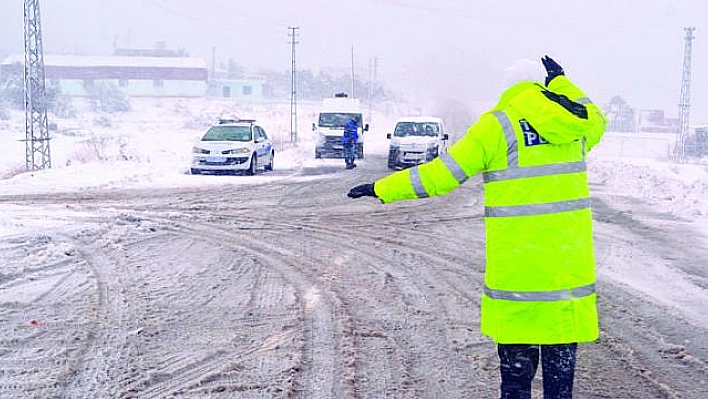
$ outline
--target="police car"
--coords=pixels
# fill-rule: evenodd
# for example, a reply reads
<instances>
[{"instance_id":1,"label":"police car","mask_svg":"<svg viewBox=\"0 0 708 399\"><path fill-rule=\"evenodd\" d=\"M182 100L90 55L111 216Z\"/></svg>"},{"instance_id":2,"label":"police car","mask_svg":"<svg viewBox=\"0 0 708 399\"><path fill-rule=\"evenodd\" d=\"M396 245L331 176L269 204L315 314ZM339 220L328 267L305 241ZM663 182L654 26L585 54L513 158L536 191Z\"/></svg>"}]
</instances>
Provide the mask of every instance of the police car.
<instances>
[{"instance_id":1,"label":"police car","mask_svg":"<svg viewBox=\"0 0 708 399\"><path fill-rule=\"evenodd\" d=\"M222 119L216 124L211 126L192 150L192 159L190 167L191 174L214 173L227 173L244 172L249 175L254 175L261 169L268 171L273 170L274 155L275 151L272 143L268 138L265 130L252 119Z\"/></svg>"}]
</instances>

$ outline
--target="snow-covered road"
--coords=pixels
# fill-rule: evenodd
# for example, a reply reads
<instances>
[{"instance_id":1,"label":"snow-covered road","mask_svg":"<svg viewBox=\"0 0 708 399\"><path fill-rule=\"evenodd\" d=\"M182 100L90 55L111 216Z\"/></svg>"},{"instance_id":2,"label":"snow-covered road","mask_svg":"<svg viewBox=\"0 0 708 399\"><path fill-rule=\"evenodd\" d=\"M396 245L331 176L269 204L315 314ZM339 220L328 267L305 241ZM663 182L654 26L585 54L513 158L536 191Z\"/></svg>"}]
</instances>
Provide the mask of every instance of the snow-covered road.
<instances>
[{"instance_id":1,"label":"snow-covered road","mask_svg":"<svg viewBox=\"0 0 708 399\"><path fill-rule=\"evenodd\" d=\"M174 131L169 149L159 133L168 130L139 115L118 116L113 129L94 128L88 113L85 121L73 121L75 135L57 135L57 168L16 175L16 162L4 158L0 194L0 398L212 397L257 398L265 397L336 398L358 397L493 398L498 388L497 356L493 343L481 335L478 326L484 247L480 181L477 177L446 197L384 205L374 200L351 201L344 195L350 186L385 176L385 133L390 120L381 117L379 136L369 140L367 157L355 171L344 171L341 160L313 160L311 142L281 149L276 156L276 171L255 176L191 176L183 174L190 141L199 131L192 128ZM708 302L708 259L706 166L609 157L601 144L590 159L602 335L598 342L580 347L575 396L582 398L705 398L708 394L708 320L703 309ZM213 114L190 104L169 115L184 126ZM121 150L131 159L85 159L87 146L105 155ZM0 142L6 148L17 147L17 119L0 125L14 139ZM287 109L265 109L263 114L287 117ZM284 124L275 123L269 128L277 132ZM170 112L163 103L155 112Z\"/></svg>"},{"instance_id":2,"label":"snow-covered road","mask_svg":"<svg viewBox=\"0 0 708 399\"><path fill-rule=\"evenodd\" d=\"M483 280L483 233L479 182L473 181L446 197L384 206L374 200L350 201L344 194L349 186L387 174L383 156L370 156L353 172L331 166L305 167L275 176L260 176L259 184L230 184L164 189L118 189L0 197L0 206L11 211L16 220L43 226L43 233L4 235L0 247L3 266L0 316L3 320L0 397L240 397L344 398L349 397L494 397L498 382L495 345L480 335L478 327L479 298ZM687 242L678 238L694 232L690 223L656 211L635 199L627 203L628 213L618 198L595 197L596 228L602 337L598 342L581 347L576 387L578 398L704 398L707 391L708 334L700 306L706 302L706 239Z\"/></svg>"}]
</instances>

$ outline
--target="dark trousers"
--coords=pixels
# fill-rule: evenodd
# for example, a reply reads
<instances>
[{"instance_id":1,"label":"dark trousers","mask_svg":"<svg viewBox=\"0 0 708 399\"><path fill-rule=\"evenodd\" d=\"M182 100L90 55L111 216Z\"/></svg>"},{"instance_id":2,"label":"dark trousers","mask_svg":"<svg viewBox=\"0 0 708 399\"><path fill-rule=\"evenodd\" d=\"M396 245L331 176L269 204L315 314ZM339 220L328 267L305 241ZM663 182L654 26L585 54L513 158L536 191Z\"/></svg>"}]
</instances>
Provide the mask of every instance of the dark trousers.
<instances>
[{"instance_id":1,"label":"dark trousers","mask_svg":"<svg viewBox=\"0 0 708 399\"><path fill-rule=\"evenodd\" d=\"M572 399L572 394L576 357L577 343L570 344L546 345L508 344L498 344L498 353L500 361L501 383L501 392L500 399L531 399L531 386L538 364L540 355L542 367L543 393L544 399Z\"/></svg>"},{"instance_id":2,"label":"dark trousers","mask_svg":"<svg viewBox=\"0 0 708 399\"><path fill-rule=\"evenodd\" d=\"M355 151L356 149L355 144L344 144L343 148L345 163L348 168L350 168L354 165L355 155Z\"/></svg>"}]
</instances>

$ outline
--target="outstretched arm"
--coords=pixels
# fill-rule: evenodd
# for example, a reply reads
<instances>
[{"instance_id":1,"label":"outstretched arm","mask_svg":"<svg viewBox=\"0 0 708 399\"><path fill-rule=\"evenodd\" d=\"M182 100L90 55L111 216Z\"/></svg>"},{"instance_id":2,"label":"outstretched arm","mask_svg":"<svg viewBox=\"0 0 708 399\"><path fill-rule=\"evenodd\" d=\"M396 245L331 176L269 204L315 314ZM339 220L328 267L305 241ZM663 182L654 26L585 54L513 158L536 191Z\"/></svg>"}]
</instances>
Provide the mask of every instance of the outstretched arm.
<instances>
[{"instance_id":1,"label":"outstretched arm","mask_svg":"<svg viewBox=\"0 0 708 399\"><path fill-rule=\"evenodd\" d=\"M499 132L499 126L497 120L489 114L484 114L478 122L471 126L463 137L449 148L447 153L440 156L427 163L393 173L373 183L373 192L369 191L369 185L361 185L353 188L348 195L353 198L367 195L377 197L384 203L443 195L455 189L470 177L487 168L494 154L501 149L506 153L506 148L503 142L503 136L495 132Z\"/></svg>"}]
</instances>

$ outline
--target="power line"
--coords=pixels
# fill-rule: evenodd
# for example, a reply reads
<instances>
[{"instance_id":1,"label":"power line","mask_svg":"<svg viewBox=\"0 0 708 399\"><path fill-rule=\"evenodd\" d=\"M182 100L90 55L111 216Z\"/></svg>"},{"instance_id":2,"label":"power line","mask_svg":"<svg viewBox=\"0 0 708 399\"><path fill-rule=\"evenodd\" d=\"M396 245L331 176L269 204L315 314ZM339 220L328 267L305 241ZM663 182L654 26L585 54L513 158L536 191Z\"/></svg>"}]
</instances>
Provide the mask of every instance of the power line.
<instances>
[{"instance_id":1,"label":"power line","mask_svg":"<svg viewBox=\"0 0 708 399\"><path fill-rule=\"evenodd\" d=\"M216 14L212 13L202 14L205 10L203 7L195 9L183 6L174 2L164 2L160 0L143 0L144 2L173 15L189 20L209 28L235 34L254 33L251 29L245 27L240 23L232 23L226 24L218 20L218 16L228 15L228 20L233 22L233 20L244 21L256 21L262 25L269 25L273 27L282 27L287 25L275 20L264 18L259 14L250 13L247 9L242 8L237 11ZM260 35L268 35L275 39L275 32L266 29L256 31ZM228 9L227 6L220 6L220 9Z\"/></svg>"},{"instance_id":2,"label":"power line","mask_svg":"<svg viewBox=\"0 0 708 399\"><path fill-rule=\"evenodd\" d=\"M567 33L568 26L588 26L605 32L612 31L642 33L665 33L670 32L675 28L671 25L665 25L661 26L657 23L649 24L643 23L644 19L630 20L634 23L631 27L627 22L620 24L610 21L588 20L587 15L580 13L567 13L563 17L563 24L547 24L549 11L537 16L525 15L521 18L510 18L507 10L501 6L494 12L490 12L490 7L481 7L475 2L460 2L455 5L446 0L366 0L376 7L386 7L396 9L406 9L412 12L416 12L423 16L428 16L434 14L458 19L497 24L513 21L514 26L521 26L535 28L541 28L548 31ZM629 21L623 13L621 19Z\"/></svg>"}]
</instances>

